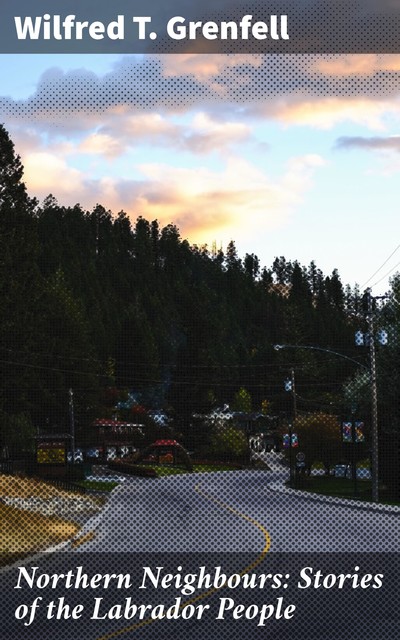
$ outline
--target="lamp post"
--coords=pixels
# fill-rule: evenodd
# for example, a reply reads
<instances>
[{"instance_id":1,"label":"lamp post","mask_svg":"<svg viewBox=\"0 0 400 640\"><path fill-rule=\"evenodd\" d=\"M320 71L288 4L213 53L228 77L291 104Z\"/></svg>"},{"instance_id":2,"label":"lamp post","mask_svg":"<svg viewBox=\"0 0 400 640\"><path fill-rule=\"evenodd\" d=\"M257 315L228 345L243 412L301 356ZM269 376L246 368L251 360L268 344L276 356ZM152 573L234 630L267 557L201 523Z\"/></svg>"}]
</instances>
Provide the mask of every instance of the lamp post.
<instances>
[{"instance_id":1,"label":"lamp post","mask_svg":"<svg viewBox=\"0 0 400 640\"><path fill-rule=\"evenodd\" d=\"M314 350L333 354L337 356L350 361L356 364L360 367L368 371L368 367L367 367L355 359L330 349L315 346L307 345L302 345L280 344L275 344L273 348L277 351L284 349L290 348L295 349L301 349Z\"/></svg>"},{"instance_id":2,"label":"lamp post","mask_svg":"<svg viewBox=\"0 0 400 640\"><path fill-rule=\"evenodd\" d=\"M355 359L330 349L308 345L298 345L278 344L274 345L274 349L278 351L287 348L314 350L329 353L352 362L358 366L369 372L371 389L371 462L372 494L372 502L379 502L378 471L379 453L378 430L377 399L376 359L375 345L373 332L372 297L369 292L368 305L368 314L367 318L368 322L370 358L370 368L369 368Z\"/></svg>"}]
</instances>

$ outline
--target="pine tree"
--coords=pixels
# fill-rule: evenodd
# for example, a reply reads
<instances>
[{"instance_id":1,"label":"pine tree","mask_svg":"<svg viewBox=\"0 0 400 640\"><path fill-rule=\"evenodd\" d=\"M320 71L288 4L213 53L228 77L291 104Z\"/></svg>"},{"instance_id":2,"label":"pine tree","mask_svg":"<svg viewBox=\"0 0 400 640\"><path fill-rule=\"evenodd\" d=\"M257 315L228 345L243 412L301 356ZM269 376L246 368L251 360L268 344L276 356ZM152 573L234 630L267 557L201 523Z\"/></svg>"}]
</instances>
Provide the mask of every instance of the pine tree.
<instances>
[{"instance_id":1,"label":"pine tree","mask_svg":"<svg viewBox=\"0 0 400 640\"><path fill-rule=\"evenodd\" d=\"M26 187L22 180L24 170L21 161L20 156L15 154L14 145L3 125L0 125L0 211L20 209L26 210L32 210L36 203L34 199L29 198L27 192Z\"/></svg>"},{"instance_id":2,"label":"pine tree","mask_svg":"<svg viewBox=\"0 0 400 640\"><path fill-rule=\"evenodd\" d=\"M228 244L226 252L225 261L227 270L241 270L242 264L237 252L235 243L232 239Z\"/></svg>"},{"instance_id":3,"label":"pine tree","mask_svg":"<svg viewBox=\"0 0 400 640\"><path fill-rule=\"evenodd\" d=\"M28 197L23 179L23 169L20 158L14 151L14 146L5 128L0 125L0 358L2 362L0 373L0 404L5 416L10 416L23 413L29 406L29 393L35 373L33 368L26 366L29 354L35 350L35 337L38 315L37 306L42 294L42 281L37 264L38 246L36 231L36 222L33 216L33 210L36 202Z\"/></svg>"}]
</instances>

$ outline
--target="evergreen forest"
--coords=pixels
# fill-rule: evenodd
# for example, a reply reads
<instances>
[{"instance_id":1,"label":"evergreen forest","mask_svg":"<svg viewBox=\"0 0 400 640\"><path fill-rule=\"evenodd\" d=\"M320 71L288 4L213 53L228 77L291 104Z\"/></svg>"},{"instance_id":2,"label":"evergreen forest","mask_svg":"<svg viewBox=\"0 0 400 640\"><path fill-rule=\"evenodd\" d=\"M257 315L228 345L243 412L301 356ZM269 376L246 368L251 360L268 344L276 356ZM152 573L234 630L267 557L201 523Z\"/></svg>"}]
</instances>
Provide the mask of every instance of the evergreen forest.
<instances>
[{"instance_id":1,"label":"evergreen forest","mask_svg":"<svg viewBox=\"0 0 400 640\"><path fill-rule=\"evenodd\" d=\"M339 415L348 411L355 401L368 419L368 396L357 362L368 364L368 349L354 345L355 330L365 330L365 298L362 292L343 283L337 270L325 275L313 261L308 266L279 255L266 267L254 253L239 257L233 238L226 248L190 245L173 223L161 227L157 220L130 219L125 212L112 213L98 203L88 212L79 205L64 207L51 194L40 204L26 192L21 161L5 128L0 126L0 412L1 444L22 443L25 435L37 431L61 432L69 429L69 392L73 389L77 432L82 438L95 418L111 416L117 401L130 393L137 399L136 410L161 409L182 424L195 412L203 413L232 402L240 389L246 389L252 410L263 410L273 415L290 414L292 396L285 391L284 380L295 374L298 413L322 411ZM377 309L377 326L384 323L393 339L378 355L381 417L390 429L398 429L399 342L397 338L399 281L394 277L388 300ZM278 350L273 347L278 344L292 346ZM302 349L302 345L314 346L319 349ZM337 358L331 351L347 356Z\"/></svg>"}]
</instances>

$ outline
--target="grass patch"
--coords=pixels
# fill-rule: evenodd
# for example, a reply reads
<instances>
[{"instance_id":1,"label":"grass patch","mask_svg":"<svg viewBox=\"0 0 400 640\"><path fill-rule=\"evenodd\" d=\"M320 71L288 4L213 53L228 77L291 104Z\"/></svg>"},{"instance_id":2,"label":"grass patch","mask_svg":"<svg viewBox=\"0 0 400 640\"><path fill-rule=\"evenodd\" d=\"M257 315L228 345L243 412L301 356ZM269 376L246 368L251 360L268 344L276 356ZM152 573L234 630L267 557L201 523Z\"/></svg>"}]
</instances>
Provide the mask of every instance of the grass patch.
<instances>
[{"instance_id":1,"label":"grass patch","mask_svg":"<svg viewBox=\"0 0 400 640\"><path fill-rule=\"evenodd\" d=\"M38 497L44 499L49 499L56 496L63 495L71 495L71 494L61 490L51 483L47 483L37 478L29 478L21 476L4 475L0 475L0 496L11 498L25 498Z\"/></svg>"},{"instance_id":2,"label":"grass patch","mask_svg":"<svg viewBox=\"0 0 400 640\"><path fill-rule=\"evenodd\" d=\"M198 473L210 473L220 471L230 471L234 470L232 466L220 464L214 464L210 463L204 464L199 464L193 463L193 472ZM151 467L156 471L157 477L171 476L176 475L186 474L191 472L184 468L164 465L155 466Z\"/></svg>"},{"instance_id":3,"label":"grass patch","mask_svg":"<svg viewBox=\"0 0 400 640\"><path fill-rule=\"evenodd\" d=\"M183 467L169 465L143 464L116 463L114 462L109 464L110 469L119 471L123 473L127 473L135 476L154 477L160 477L180 475L190 473L192 472ZM238 465L202 462L200 463L193 463L193 472L198 473L207 473L221 471L231 471L242 467Z\"/></svg>"},{"instance_id":4,"label":"grass patch","mask_svg":"<svg viewBox=\"0 0 400 640\"><path fill-rule=\"evenodd\" d=\"M106 481L84 480L77 483L76 484L85 488L86 489L96 491L102 491L106 492L107 491L111 492L114 488L121 483L114 481Z\"/></svg>"},{"instance_id":5,"label":"grass patch","mask_svg":"<svg viewBox=\"0 0 400 640\"><path fill-rule=\"evenodd\" d=\"M199 464L193 463L193 472L198 473L210 473L220 471L230 471L234 470L231 466L220 464ZM155 470L158 477L170 476L191 473L191 472L184 468L179 467L167 466L160 465L158 466L152 466Z\"/></svg>"},{"instance_id":6,"label":"grass patch","mask_svg":"<svg viewBox=\"0 0 400 640\"><path fill-rule=\"evenodd\" d=\"M47 517L40 514L8 506L0 503L0 564L5 565L17 559L36 552L69 539L79 531L79 525L54 517Z\"/></svg>"},{"instance_id":7,"label":"grass patch","mask_svg":"<svg viewBox=\"0 0 400 640\"><path fill-rule=\"evenodd\" d=\"M101 497L92 497L79 495L59 488L50 483L44 482L38 479L0 474L0 498L4 498L0 505L0 565L6 565L18 559L37 552L70 539L80 530L79 524L55 515L45 515L38 510L29 510L29 500L36 498L46 503L58 498L65 501L83 501L89 512L97 512L102 501ZM28 508L22 509L17 506L6 503L8 499L20 500L26 504ZM67 517L73 519L73 514Z\"/></svg>"},{"instance_id":8,"label":"grass patch","mask_svg":"<svg viewBox=\"0 0 400 640\"><path fill-rule=\"evenodd\" d=\"M155 465L151 467L155 470L157 478L158 477L180 475L189 473L190 472L186 469L179 467L167 466L159 465Z\"/></svg>"},{"instance_id":9,"label":"grass patch","mask_svg":"<svg viewBox=\"0 0 400 640\"><path fill-rule=\"evenodd\" d=\"M337 478L330 476L317 476L309 478L298 478L296 488L302 490L329 496L351 499L355 499L368 502L372 500L372 485L370 480L362 480L358 479L356 488L353 480L342 478ZM383 486L379 488L380 503L400 506L400 502L392 501L386 488Z\"/></svg>"},{"instance_id":10,"label":"grass patch","mask_svg":"<svg viewBox=\"0 0 400 640\"><path fill-rule=\"evenodd\" d=\"M352 480L341 478L318 476L306 479L301 479L298 483L299 488L303 490L322 494L334 497L341 497L350 498L354 497L355 492L354 483ZM357 481L357 498L363 498L366 500L370 499L371 495L371 481Z\"/></svg>"}]
</instances>

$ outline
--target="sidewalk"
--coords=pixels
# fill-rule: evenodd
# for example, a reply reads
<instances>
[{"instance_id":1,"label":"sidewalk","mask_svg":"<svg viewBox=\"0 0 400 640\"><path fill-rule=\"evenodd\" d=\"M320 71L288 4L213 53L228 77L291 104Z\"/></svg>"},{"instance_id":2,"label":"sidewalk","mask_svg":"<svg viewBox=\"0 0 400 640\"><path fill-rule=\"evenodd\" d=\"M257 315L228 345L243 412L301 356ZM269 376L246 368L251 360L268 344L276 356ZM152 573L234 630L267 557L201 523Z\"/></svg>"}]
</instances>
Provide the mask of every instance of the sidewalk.
<instances>
[{"instance_id":1,"label":"sidewalk","mask_svg":"<svg viewBox=\"0 0 400 640\"><path fill-rule=\"evenodd\" d=\"M381 503L365 502L359 500L328 496L324 495L287 487L283 483L288 479L286 475L282 480L282 482L274 482L267 485L267 489L271 492L295 496L296 497L317 502L321 502L351 508L396 515L400 515L400 506L380 504Z\"/></svg>"},{"instance_id":2,"label":"sidewalk","mask_svg":"<svg viewBox=\"0 0 400 640\"><path fill-rule=\"evenodd\" d=\"M295 496L299 498L351 508L396 515L400 515L400 506L390 505L386 505L378 503L359 501L360 500L327 496L320 494L287 487L284 483L289 479L289 473L288 469L284 468L280 462L281 454L270 452L272 453L258 454L268 465L272 472L279 474L280 478L275 480L266 486L270 492Z\"/></svg>"}]
</instances>

